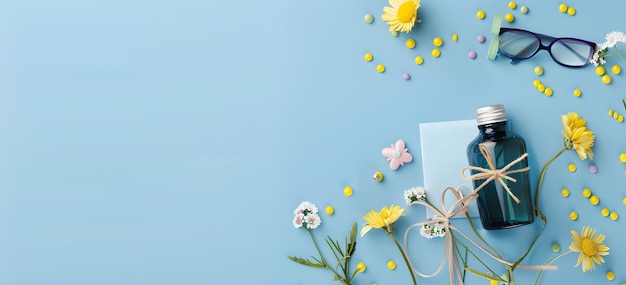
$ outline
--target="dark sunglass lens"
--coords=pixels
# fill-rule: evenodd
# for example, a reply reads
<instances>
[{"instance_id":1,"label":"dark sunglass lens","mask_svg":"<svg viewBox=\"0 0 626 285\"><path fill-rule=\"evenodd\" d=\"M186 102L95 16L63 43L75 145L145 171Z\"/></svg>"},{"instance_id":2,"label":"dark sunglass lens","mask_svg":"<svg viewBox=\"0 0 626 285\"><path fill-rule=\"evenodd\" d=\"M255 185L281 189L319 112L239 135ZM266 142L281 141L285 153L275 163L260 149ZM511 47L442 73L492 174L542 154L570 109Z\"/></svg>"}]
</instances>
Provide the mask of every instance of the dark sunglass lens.
<instances>
[{"instance_id":1,"label":"dark sunglass lens","mask_svg":"<svg viewBox=\"0 0 626 285\"><path fill-rule=\"evenodd\" d=\"M564 65L576 67L586 65L589 61L593 53L594 49L590 44L585 42L573 39L559 39L553 43L550 49L550 52L554 60Z\"/></svg>"},{"instance_id":2,"label":"dark sunglass lens","mask_svg":"<svg viewBox=\"0 0 626 285\"><path fill-rule=\"evenodd\" d=\"M502 32L499 37L500 41L499 50L502 54L512 59L526 59L532 56L538 50L540 43L537 37L531 34L521 31L515 31L511 30Z\"/></svg>"}]
</instances>

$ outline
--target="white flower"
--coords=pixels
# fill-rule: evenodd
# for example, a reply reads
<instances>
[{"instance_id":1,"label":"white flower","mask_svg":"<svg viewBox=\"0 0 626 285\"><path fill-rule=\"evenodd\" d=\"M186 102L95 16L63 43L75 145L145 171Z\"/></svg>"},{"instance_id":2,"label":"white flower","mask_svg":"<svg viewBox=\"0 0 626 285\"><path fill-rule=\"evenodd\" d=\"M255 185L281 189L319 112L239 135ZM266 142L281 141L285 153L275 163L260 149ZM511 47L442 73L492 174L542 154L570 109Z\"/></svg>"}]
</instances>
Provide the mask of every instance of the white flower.
<instances>
[{"instance_id":1,"label":"white flower","mask_svg":"<svg viewBox=\"0 0 626 285\"><path fill-rule=\"evenodd\" d=\"M314 229L318 227L321 223L321 220L318 214L316 213L308 213L304 218L304 219L306 223L306 227L309 229Z\"/></svg>"},{"instance_id":2,"label":"white flower","mask_svg":"<svg viewBox=\"0 0 626 285\"><path fill-rule=\"evenodd\" d=\"M414 187L404 191L404 196L406 203L410 205L413 202L419 200L424 200L426 197L426 193L424 188L420 187Z\"/></svg>"},{"instance_id":3,"label":"white flower","mask_svg":"<svg viewBox=\"0 0 626 285\"><path fill-rule=\"evenodd\" d=\"M318 212L318 208L312 203L307 201L303 201L296 209L293 214L297 214L298 212L303 213L312 213L317 214Z\"/></svg>"},{"instance_id":4,"label":"white flower","mask_svg":"<svg viewBox=\"0 0 626 285\"><path fill-rule=\"evenodd\" d=\"M425 224L420 230L420 235L427 238L432 239L434 236L431 235L431 227L429 225Z\"/></svg>"},{"instance_id":5,"label":"white flower","mask_svg":"<svg viewBox=\"0 0 626 285\"><path fill-rule=\"evenodd\" d=\"M445 228L442 223L437 223L433 225L428 224L424 224L422 228L420 230L420 235L427 238L431 239L435 237L444 237L445 235Z\"/></svg>"},{"instance_id":6,"label":"white flower","mask_svg":"<svg viewBox=\"0 0 626 285\"><path fill-rule=\"evenodd\" d=\"M615 46L618 42L622 42L622 43L626 42L626 37L623 32L617 31L613 31L606 35L606 40L605 47L611 47Z\"/></svg>"},{"instance_id":7,"label":"white flower","mask_svg":"<svg viewBox=\"0 0 626 285\"><path fill-rule=\"evenodd\" d=\"M297 213L294 218L293 221L293 223L294 227L299 228L303 226L304 220L305 217L303 213Z\"/></svg>"}]
</instances>

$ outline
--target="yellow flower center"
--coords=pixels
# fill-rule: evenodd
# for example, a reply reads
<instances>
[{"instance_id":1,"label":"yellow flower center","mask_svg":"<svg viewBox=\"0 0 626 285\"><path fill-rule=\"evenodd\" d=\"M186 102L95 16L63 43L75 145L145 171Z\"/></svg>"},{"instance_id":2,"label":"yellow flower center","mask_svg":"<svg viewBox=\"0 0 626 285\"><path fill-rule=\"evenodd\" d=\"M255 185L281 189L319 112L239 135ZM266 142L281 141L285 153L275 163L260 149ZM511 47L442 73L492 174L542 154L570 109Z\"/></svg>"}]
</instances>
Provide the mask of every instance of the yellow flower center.
<instances>
[{"instance_id":1,"label":"yellow flower center","mask_svg":"<svg viewBox=\"0 0 626 285\"><path fill-rule=\"evenodd\" d=\"M584 238L581 242L581 247L582 251L586 256L591 257L597 254L597 249L596 245L594 241L588 238Z\"/></svg>"},{"instance_id":2,"label":"yellow flower center","mask_svg":"<svg viewBox=\"0 0 626 285\"><path fill-rule=\"evenodd\" d=\"M410 23L414 18L416 14L417 8L413 1L408 1L401 4L402 5L398 8L398 12L397 17L399 22L404 23Z\"/></svg>"}]
</instances>

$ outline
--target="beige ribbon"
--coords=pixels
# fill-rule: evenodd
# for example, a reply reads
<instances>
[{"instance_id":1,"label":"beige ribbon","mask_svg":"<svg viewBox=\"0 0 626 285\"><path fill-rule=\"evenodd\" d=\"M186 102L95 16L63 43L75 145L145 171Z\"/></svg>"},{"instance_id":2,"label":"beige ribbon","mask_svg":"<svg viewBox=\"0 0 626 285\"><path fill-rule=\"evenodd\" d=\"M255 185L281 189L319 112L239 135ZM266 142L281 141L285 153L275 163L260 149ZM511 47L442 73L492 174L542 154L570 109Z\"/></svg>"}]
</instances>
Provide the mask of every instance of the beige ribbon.
<instances>
[{"instance_id":1,"label":"beige ribbon","mask_svg":"<svg viewBox=\"0 0 626 285\"><path fill-rule=\"evenodd\" d=\"M478 196L475 191L464 197L460 190L448 186L442 193L441 198L442 211L440 211L429 203L422 200L413 201L411 205L422 205L437 213L433 219L427 221L415 223L407 228L404 235L404 246L406 250L408 260L412 270L420 276L426 278L430 278L440 274L447 259L449 273L450 285L454 285L455 274L458 280L460 285L464 285L455 249L455 244L451 233L453 231L459 234L486 254L495 260L507 266L512 266L514 263L504 260L499 256L487 250L455 227L450 224L450 219L465 214L468 207ZM435 224L438 223L443 224L446 232L444 243L444 252L439 266L433 274L425 274L416 269L411 261L407 242L409 232L415 227L419 227L428 224ZM517 267L532 270L557 270L556 266L541 265L539 266L528 266L520 265ZM445 204L445 195L450 190L457 200L448 210Z\"/></svg>"},{"instance_id":2,"label":"beige ribbon","mask_svg":"<svg viewBox=\"0 0 626 285\"><path fill-rule=\"evenodd\" d=\"M485 158L490 168L491 169L487 169L474 166L468 166L462 169L461 173L464 178L468 180L485 180L482 184L475 188L473 193L478 191L492 181L497 180L504 188L512 199L519 204L519 200L511 191L504 180L505 179L515 183L517 180L509 176L511 174L529 171L529 167L508 171L509 168L525 159L528 155L527 152L501 169L497 169L490 152L484 144L479 144L479 148L482 154ZM465 175L465 171L470 170L478 171L478 173L468 176Z\"/></svg>"}]
</instances>

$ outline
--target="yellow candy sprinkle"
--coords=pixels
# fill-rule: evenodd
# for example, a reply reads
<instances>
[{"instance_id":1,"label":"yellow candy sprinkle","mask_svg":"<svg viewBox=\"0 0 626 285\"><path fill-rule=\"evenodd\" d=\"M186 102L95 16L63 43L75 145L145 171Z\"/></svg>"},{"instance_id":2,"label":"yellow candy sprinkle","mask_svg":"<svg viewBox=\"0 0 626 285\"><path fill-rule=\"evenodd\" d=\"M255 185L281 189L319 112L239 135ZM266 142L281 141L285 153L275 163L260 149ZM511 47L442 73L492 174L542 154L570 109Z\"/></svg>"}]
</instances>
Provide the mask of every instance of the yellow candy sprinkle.
<instances>
[{"instance_id":1,"label":"yellow candy sprinkle","mask_svg":"<svg viewBox=\"0 0 626 285\"><path fill-rule=\"evenodd\" d=\"M583 190L582 194L585 198L589 198L590 197L592 193L590 189L586 188L584 189Z\"/></svg>"},{"instance_id":2,"label":"yellow candy sprinkle","mask_svg":"<svg viewBox=\"0 0 626 285\"><path fill-rule=\"evenodd\" d=\"M458 40L458 33L457 35L456 33L452 35L452 40L455 42L459 41Z\"/></svg>"},{"instance_id":3,"label":"yellow candy sprinkle","mask_svg":"<svg viewBox=\"0 0 626 285\"><path fill-rule=\"evenodd\" d=\"M515 9L517 7L517 3L513 1L511 1L508 3L508 7L511 9Z\"/></svg>"},{"instance_id":4,"label":"yellow candy sprinkle","mask_svg":"<svg viewBox=\"0 0 626 285\"><path fill-rule=\"evenodd\" d=\"M601 76L605 74L605 68L602 66L597 66L595 69L595 73L599 76Z\"/></svg>"},{"instance_id":5,"label":"yellow candy sprinkle","mask_svg":"<svg viewBox=\"0 0 626 285\"><path fill-rule=\"evenodd\" d=\"M347 186L345 187L344 187L343 191L345 196L349 197L350 196L353 194L353 188L351 186Z\"/></svg>"},{"instance_id":6,"label":"yellow candy sprinkle","mask_svg":"<svg viewBox=\"0 0 626 285\"><path fill-rule=\"evenodd\" d=\"M610 271L608 273L607 271L606 278L610 281L614 280L615 276L614 272Z\"/></svg>"},{"instance_id":7,"label":"yellow candy sprinkle","mask_svg":"<svg viewBox=\"0 0 626 285\"><path fill-rule=\"evenodd\" d=\"M623 199L623 204L626 205L626 198Z\"/></svg>"},{"instance_id":8,"label":"yellow candy sprinkle","mask_svg":"<svg viewBox=\"0 0 626 285\"><path fill-rule=\"evenodd\" d=\"M544 92L545 95L549 97L553 95L553 91L552 88L546 88Z\"/></svg>"},{"instance_id":9,"label":"yellow candy sprinkle","mask_svg":"<svg viewBox=\"0 0 626 285\"><path fill-rule=\"evenodd\" d=\"M612 117L614 113L614 112L611 108L608 112L608 115Z\"/></svg>"},{"instance_id":10,"label":"yellow candy sprinkle","mask_svg":"<svg viewBox=\"0 0 626 285\"><path fill-rule=\"evenodd\" d=\"M476 16L477 18L482 20L483 19L487 16L486 15L484 11L483 10L479 10L478 12L477 10Z\"/></svg>"},{"instance_id":11,"label":"yellow candy sprinkle","mask_svg":"<svg viewBox=\"0 0 626 285\"><path fill-rule=\"evenodd\" d=\"M614 112L613 114L613 118L616 119L618 118L619 114L620 113Z\"/></svg>"},{"instance_id":12,"label":"yellow candy sprinkle","mask_svg":"<svg viewBox=\"0 0 626 285\"><path fill-rule=\"evenodd\" d=\"M560 252L561 248L559 244L557 243L553 243L551 247L553 252Z\"/></svg>"},{"instance_id":13,"label":"yellow candy sprinkle","mask_svg":"<svg viewBox=\"0 0 626 285\"><path fill-rule=\"evenodd\" d=\"M368 62L369 62L373 60L373 55L370 53L366 53L364 56L364 60Z\"/></svg>"},{"instance_id":14,"label":"yellow candy sprinkle","mask_svg":"<svg viewBox=\"0 0 626 285\"><path fill-rule=\"evenodd\" d=\"M392 260L388 262L387 265L388 269L393 270L396 268L396 263Z\"/></svg>"},{"instance_id":15,"label":"yellow candy sprinkle","mask_svg":"<svg viewBox=\"0 0 626 285\"><path fill-rule=\"evenodd\" d=\"M504 18L506 22L511 23L515 20L515 18L513 14L509 13L507 13Z\"/></svg>"},{"instance_id":16,"label":"yellow candy sprinkle","mask_svg":"<svg viewBox=\"0 0 626 285\"><path fill-rule=\"evenodd\" d=\"M611 69L612 73L617 75L618 74L622 73L621 72L621 68L620 66L616 64L617 65L613 65Z\"/></svg>"},{"instance_id":17,"label":"yellow candy sprinkle","mask_svg":"<svg viewBox=\"0 0 626 285\"><path fill-rule=\"evenodd\" d=\"M423 64L424 60L422 56L417 56L415 59L415 63L419 65Z\"/></svg>"},{"instance_id":18,"label":"yellow candy sprinkle","mask_svg":"<svg viewBox=\"0 0 626 285\"><path fill-rule=\"evenodd\" d=\"M380 73L383 73L385 70L385 66L383 64L379 64L376 66L376 70Z\"/></svg>"},{"instance_id":19,"label":"yellow candy sprinkle","mask_svg":"<svg viewBox=\"0 0 626 285\"><path fill-rule=\"evenodd\" d=\"M601 80L604 85L605 84L609 84L611 81L611 76L607 74L606 74L601 77Z\"/></svg>"},{"instance_id":20,"label":"yellow candy sprinkle","mask_svg":"<svg viewBox=\"0 0 626 285\"><path fill-rule=\"evenodd\" d=\"M434 48L431 53L433 57L438 58L441 54L440 50L438 48Z\"/></svg>"},{"instance_id":21,"label":"yellow candy sprinkle","mask_svg":"<svg viewBox=\"0 0 626 285\"><path fill-rule=\"evenodd\" d=\"M567 12L568 7L567 6L566 4L560 4L558 8L560 12L564 13Z\"/></svg>"},{"instance_id":22,"label":"yellow candy sprinkle","mask_svg":"<svg viewBox=\"0 0 626 285\"><path fill-rule=\"evenodd\" d=\"M356 267L359 272L364 272L366 270L366 266L363 262L359 262Z\"/></svg>"},{"instance_id":23,"label":"yellow candy sprinkle","mask_svg":"<svg viewBox=\"0 0 626 285\"><path fill-rule=\"evenodd\" d=\"M443 44L443 39L440 37L435 37L433 40L433 45L437 47L441 47Z\"/></svg>"},{"instance_id":24,"label":"yellow candy sprinkle","mask_svg":"<svg viewBox=\"0 0 626 285\"><path fill-rule=\"evenodd\" d=\"M398 37L399 36L399 32L397 31L392 31L391 34L393 37Z\"/></svg>"},{"instance_id":25,"label":"yellow candy sprinkle","mask_svg":"<svg viewBox=\"0 0 626 285\"><path fill-rule=\"evenodd\" d=\"M611 212L610 215L610 219L615 221L616 220L620 217L619 216L616 212Z\"/></svg>"},{"instance_id":26,"label":"yellow candy sprinkle","mask_svg":"<svg viewBox=\"0 0 626 285\"><path fill-rule=\"evenodd\" d=\"M333 207L329 205L330 206L326 206L325 211L327 215L332 215L334 213L334 209Z\"/></svg>"},{"instance_id":27,"label":"yellow candy sprinkle","mask_svg":"<svg viewBox=\"0 0 626 285\"><path fill-rule=\"evenodd\" d=\"M581 90L577 88L577 89L574 90L573 95L576 97L580 97L582 95L582 91Z\"/></svg>"},{"instance_id":28,"label":"yellow candy sprinkle","mask_svg":"<svg viewBox=\"0 0 626 285\"><path fill-rule=\"evenodd\" d=\"M567 14L571 16L574 16L576 13L576 9L573 7L569 7L567 10Z\"/></svg>"},{"instance_id":29,"label":"yellow candy sprinkle","mask_svg":"<svg viewBox=\"0 0 626 285\"><path fill-rule=\"evenodd\" d=\"M538 88L538 87L541 83L541 81L537 79L533 81L533 87Z\"/></svg>"},{"instance_id":30,"label":"yellow candy sprinkle","mask_svg":"<svg viewBox=\"0 0 626 285\"><path fill-rule=\"evenodd\" d=\"M374 20L374 16L370 14L366 14L364 17L364 21L368 24L371 24Z\"/></svg>"},{"instance_id":31,"label":"yellow candy sprinkle","mask_svg":"<svg viewBox=\"0 0 626 285\"><path fill-rule=\"evenodd\" d=\"M620 162L626 163L626 153L621 153L619 157Z\"/></svg>"},{"instance_id":32,"label":"yellow candy sprinkle","mask_svg":"<svg viewBox=\"0 0 626 285\"><path fill-rule=\"evenodd\" d=\"M577 169L576 165L574 164L569 164L568 166L568 170L571 172L575 172Z\"/></svg>"},{"instance_id":33,"label":"yellow candy sprinkle","mask_svg":"<svg viewBox=\"0 0 626 285\"><path fill-rule=\"evenodd\" d=\"M574 211L572 211L571 213L570 211L569 218L572 220L577 220L578 218L578 213Z\"/></svg>"},{"instance_id":34,"label":"yellow candy sprinkle","mask_svg":"<svg viewBox=\"0 0 626 285\"><path fill-rule=\"evenodd\" d=\"M618 122L621 123L625 120L624 119L623 115L620 114L617 119Z\"/></svg>"},{"instance_id":35,"label":"yellow candy sprinkle","mask_svg":"<svg viewBox=\"0 0 626 285\"><path fill-rule=\"evenodd\" d=\"M490 281L489 285L498 285L501 284L497 281L499 280L491 280L490 278L489 283Z\"/></svg>"},{"instance_id":36,"label":"yellow candy sprinkle","mask_svg":"<svg viewBox=\"0 0 626 285\"><path fill-rule=\"evenodd\" d=\"M610 212L608 208L603 208L601 211L602 216L606 217L608 216Z\"/></svg>"},{"instance_id":37,"label":"yellow candy sprinkle","mask_svg":"<svg viewBox=\"0 0 626 285\"><path fill-rule=\"evenodd\" d=\"M570 193L569 189L565 188L563 190L562 188L561 195L564 197L568 197Z\"/></svg>"},{"instance_id":38,"label":"yellow candy sprinkle","mask_svg":"<svg viewBox=\"0 0 626 285\"><path fill-rule=\"evenodd\" d=\"M525 6L521 6L520 8L520 12L524 14L527 14L529 11L528 7L524 5Z\"/></svg>"},{"instance_id":39,"label":"yellow candy sprinkle","mask_svg":"<svg viewBox=\"0 0 626 285\"><path fill-rule=\"evenodd\" d=\"M407 48L411 49L415 48L416 44L416 41L414 39L410 38L406 40L405 44Z\"/></svg>"},{"instance_id":40,"label":"yellow candy sprinkle","mask_svg":"<svg viewBox=\"0 0 626 285\"><path fill-rule=\"evenodd\" d=\"M540 92L544 92L546 88L547 87L543 84L539 84L537 87L537 88Z\"/></svg>"},{"instance_id":41,"label":"yellow candy sprinkle","mask_svg":"<svg viewBox=\"0 0 626 285\"><path fill-rule=\"evenodd\" d=\"M535 75L540 76L544 73L544 71L543 67L539 66L536 66L534 69L534 71Z\"/></svg>"},{"instance_id":42,"label":"yellow candy sprinkle","mask_svg":"<svg viewBox=\"0 0 626 285\"><path fill-rule=\"evenodd\" d=\"M590 203L593 205L597 205L599 202L599 197L594 195L595 196L591 196L590 199Z\"/></svg>"},{"instance_id":43,"label":"yellow candy sprinkle","mask_svg":"<svg viewBox=\"0 0 626 285\"><path fill-rule=\"evenodd\" d=\"M384 179L384 175L380 172L378 171L373 174L373 179L378 182L380 182Z\"/></svg>"}]
</instances>

